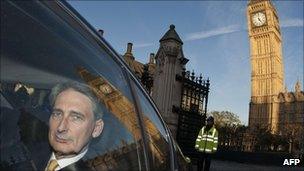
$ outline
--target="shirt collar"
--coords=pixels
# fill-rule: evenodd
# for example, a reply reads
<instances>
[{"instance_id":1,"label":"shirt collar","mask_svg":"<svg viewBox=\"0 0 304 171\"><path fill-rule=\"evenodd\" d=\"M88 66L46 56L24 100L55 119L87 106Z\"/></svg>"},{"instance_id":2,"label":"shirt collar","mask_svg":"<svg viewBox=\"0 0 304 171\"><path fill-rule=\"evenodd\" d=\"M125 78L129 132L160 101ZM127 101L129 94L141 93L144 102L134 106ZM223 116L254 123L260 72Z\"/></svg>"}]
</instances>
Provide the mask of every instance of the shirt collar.
<instances>
[{"instance_id":1,"label":"shirt collar","mask_svg":"<svg viewBox=\"0 0 304 171\"><path fill-rule=\"evenodd\" d=\"M68 158L56 159L54 152L53 151L51 157L49 161L50 163L50 161L55 159L57 162L59 166L54 170L57 171L67 166L76 162L82 158L86 153L89 150L87 149L85 150L81 153L73 157Z\"/></svg>"}]
</instances>

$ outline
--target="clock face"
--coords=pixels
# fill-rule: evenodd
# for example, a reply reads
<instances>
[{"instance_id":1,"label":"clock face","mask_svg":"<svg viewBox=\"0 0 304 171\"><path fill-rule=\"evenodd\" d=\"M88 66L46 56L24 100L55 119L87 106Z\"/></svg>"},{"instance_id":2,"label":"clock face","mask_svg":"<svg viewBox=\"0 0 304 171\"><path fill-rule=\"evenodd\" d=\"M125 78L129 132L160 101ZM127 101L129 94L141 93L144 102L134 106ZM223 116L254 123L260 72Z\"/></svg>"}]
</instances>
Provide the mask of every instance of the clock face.
<instances>
[{"instance_id":1,"label":"clock face","mask_svg":"<svg viewBox=\"0 0 304 171\"><path fill-rule=\"evenodd\" d=\"M112 92L112 90L110 86L106 84L104 84L99 87L99 88L104 94L108 94Z\"/></svg>"},{"instance_id":2,"label":"clock face","mask_svg":"<svg viewBox=\"0 0 304 171\"><path fill-rule=\"evenodd\" d=\"M265 24L266 22L266 17L264 13L260 12L256 13L255 13L252 18L252 21L255 26L261 26Z\"/></svg>"}]
</instances>

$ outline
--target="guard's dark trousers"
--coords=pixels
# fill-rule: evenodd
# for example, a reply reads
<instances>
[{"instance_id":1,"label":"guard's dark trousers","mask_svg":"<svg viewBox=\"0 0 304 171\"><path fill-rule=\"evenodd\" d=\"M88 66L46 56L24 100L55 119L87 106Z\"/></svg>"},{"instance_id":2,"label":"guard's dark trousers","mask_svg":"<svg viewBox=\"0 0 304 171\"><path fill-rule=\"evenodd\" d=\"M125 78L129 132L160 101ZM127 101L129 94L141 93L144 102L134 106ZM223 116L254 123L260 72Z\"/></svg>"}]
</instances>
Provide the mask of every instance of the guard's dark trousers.
<instances>
[{"instance_id":1,"label":"guard's dark trousers","mask_svg":"<svg viewBox=\"0 0 304 171\"><path fill-rule=\"evenodd\" d=\"M212 154L205 153L201 153L200 157L198 161L198 168L197 166L198 170L196 171L203 171L201 170L205 171L209 171L210 166L211 162L211 158Z\"/></svg>"}]
</instances>

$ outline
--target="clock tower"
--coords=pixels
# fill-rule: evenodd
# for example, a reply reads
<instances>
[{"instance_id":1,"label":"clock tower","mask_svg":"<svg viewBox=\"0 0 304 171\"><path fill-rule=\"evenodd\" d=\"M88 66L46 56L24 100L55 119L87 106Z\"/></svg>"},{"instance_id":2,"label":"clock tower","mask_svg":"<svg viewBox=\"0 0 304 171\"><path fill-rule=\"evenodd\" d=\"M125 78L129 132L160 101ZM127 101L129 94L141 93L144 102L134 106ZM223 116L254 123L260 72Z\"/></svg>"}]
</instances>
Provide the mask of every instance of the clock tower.
<instances>
[{"instance_id":1,"label":"clock tower","mask_svg":"<svg viewBox=\"0 0 304 171\"><path fill-rule=\"evenodd\" d=\"M247 13L248 29L250 45L251 75L251 96L249 110L249 127L261 126L270 128L275 133L277 129L279 105L274 101L280 92L283 92L284 82L284 76L282 54L282 41L277 12L272 3L268 0L250 0L247 7Z\"/></svg>"}]
</instances>

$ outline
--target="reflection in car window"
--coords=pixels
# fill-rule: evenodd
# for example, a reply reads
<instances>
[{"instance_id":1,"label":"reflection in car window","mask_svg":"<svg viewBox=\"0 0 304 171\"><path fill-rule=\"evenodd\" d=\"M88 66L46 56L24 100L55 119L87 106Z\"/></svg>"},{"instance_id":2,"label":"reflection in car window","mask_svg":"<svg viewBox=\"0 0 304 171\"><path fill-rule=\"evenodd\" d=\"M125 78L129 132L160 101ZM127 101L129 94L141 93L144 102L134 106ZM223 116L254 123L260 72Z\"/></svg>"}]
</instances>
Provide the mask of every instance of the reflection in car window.
<instances>
[{"instance_id":1,"label":"reflection in car window","mask_svg":"<svg viewBox=\"0 0 304 171\"><path fill-rule=\"evenodd\" d=\"M82 78L87 84L91 86L104 105L105 105L107 110L106 113L111 113L111 115L106 115L104 119L105 125L108 123L109 128L107 132L103 134L95 144L93 148L99 150L94 150L88 157L89 164L96 169L101 170L113 169L122 170L138 170L140 164L135 162L128 163L131 161L137 161L136 156L141 154L135 149L141 149L142 139L134 104L127 98L116 88L109 83L108 81L101 77L92 75L86 69L81 68L79 72ZM121 134L122 132L120 129L128 130L128 132ZM121 138L119 142L117 137ZM100 153L96 155L96 151ZM105 146L106 143L109 146ZM103 151L104 155L101 155ZM145 161L140 161L143 163Z\"/></svg>"},{"instance_id":2,"label":"reflection in car window","mask_svg":"<svg viewBox=\"0 0 304 171\"><path fill-rule=\"evenodd\" d=\"M152 161L150 159L151 165L154 168L151 170L170 170L170 145L168 135L164 126L160 118L155 110L151 104L140 89L136 86L135 85L135 90L137 95L138 95L140 105L142 112L142 116L144 125L146 129L146 134L148 137L148 144L150 149L151 157Z\"/></svg>"},{"instance_id":3,"label":"reflection in car window","mask_svg":"<svg viewBox=\"0 0 304 171\"><path fill-rule=\"evenodd\" d=\"M77 81L91 86L100 99L100 105L104 112L103 118L105 125L102 135L92 142L87 154L83 159L88 166L96 170L141 170L145 167L143 153L142 140L135 111L134 103L131 97L130 89L124 77L121 67L112 60L103 48L97 49L73 28L67 24L51 10L43 6L43 2L6 2L1 2L2 7L1 14L1 81L0 87L1 93L1 147L0 151L1 155L0 170L44 170L46 162L50 159L50 151L48 141L48 122L51 111L48 97L51 89L56 83L71 81Z\"/></svg>"}]
</instances>

